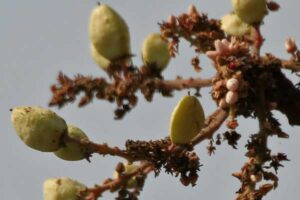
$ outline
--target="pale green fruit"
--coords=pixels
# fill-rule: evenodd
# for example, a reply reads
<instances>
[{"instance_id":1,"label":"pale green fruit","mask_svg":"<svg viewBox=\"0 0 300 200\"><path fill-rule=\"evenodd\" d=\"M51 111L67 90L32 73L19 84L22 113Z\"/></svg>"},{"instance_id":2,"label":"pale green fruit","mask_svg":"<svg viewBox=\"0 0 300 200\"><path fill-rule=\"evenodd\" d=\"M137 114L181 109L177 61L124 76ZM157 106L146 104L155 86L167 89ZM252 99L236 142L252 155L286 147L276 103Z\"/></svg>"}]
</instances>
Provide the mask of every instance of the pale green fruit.
<instances>
[{"instance_id":1,"label":"pale green fruit","mask_svg":"<svg viewBox=\"0 0 300 200\"><path fill-rule=\"evenodd\" d=\"M266 13L266 0L232 0L232 5L234 9L234 11L241 20L248 24L252 24L261 22L264 17Z\"/></svg>"},{"instance_id":2,"label":"pale green fruit","mask_svg":"<svg viewBox=\"0 0 300 200\"><path fill-rule=\"evenodd\" d=\"M125 174L129 174L135 171L136 169L137 171L138 166L133 164L124 163L125 168L124 173ZM137 186L137 182L136 177L134 177L130 178L127 182L127 188L130 189L131 189ZM116 172L115 171L113 177L116 178L118 178L118 173Z\"/></svg>"},{"instance_id":3,"label":"pale green fruit","mask_svg":"<svg viewBox=\"0 0 300 200\"><path fill-rule=\"evenodd\" d=\"M179 102L174 109L171 117L170 124L170 138L173 143L178 144L185 144L190 142L200 131L203 128L205 119L203 108L197 98L198 97L192 96L184 96Z\"/></svg>"},{"instance_id":4,"label":"pale green fruit","mask_svg":"<svg viewBox=\"0 0 300 200\"><path fill-rule=\"evenodd\" d=\"M11 120L17 133L23 142L30 147L37 150L45 152L52 152L58 150L60 147L62 135L66 133L67 127L65 120L52 111L41 107L31 106L22 106L20 107L16 107L12 109Z\"/></svg>"},{"instance_id":5,"label":"pale green fruit","mask_svg":"<svg viewBox=\"0 0 300 200\"><path fill-rule=\"evenodd\" d=\"M125 56L129 56L131 54L130 47L130 39L128 27L126 23L122 17L114 10L106 4L102 4L93 9L90 17L89 28L89 36L92 43L100 54L104 57L111 61L112 60L119 59Z\"/></svg>"},{"instance_id":6,"label":"pale green fruit","mask_svg":"<svg viewBox=\"0 0 300 200\"><path fill-rule=\"evenodd\" d=\"M55 154L55 155L64 160L73 161L81 160L85 158L86 156L85 148L74 142L66 142L64 147L61 147L58 151L54 152ZM80 129L72 125L68 125L68 135L70 138L79 139L88 139L87 135Z\"/></svg>"},{"instance_id":7,"label":"pale green fruit","mask_svg":"<svg viewBox=\"0 0 300 200\"><path fill-rule=\"evenodd\" d=\"M162 38L160 34L158 33L151 33L151 34L147 36L143 43L142 48L142 57L143 61L146 65L149 64L154 64L159 70L163 70L168 64L170 60L170 56L168 48L168 43L164 40Z\"/></svg>"},{"instance_id":8,"label":"pale green fruit","mask_svg":"<svg viewBox=\"0 0 300 200\"><path fill-rule=\"evenodd\" d=\"M250 33L251 29L251 26L243 22L236 14L232 13L225 15L221 20L221 29L225 32L230 35L237 36L241 36L245 34Z\"/></svg>"},{"instance_id":9,"label":"pale green fruit","mask_svg":"<svg viewBox=\"0 0 300 200\"><path fill-rule=\"evenodd\" d=\"M51 178L46 180L43 185L43 194L44 200L78 200L82 199L79 196L80 191L84 191L86 188L86 186L76 181L66 177L61 177L63 178Z\"/></svg>"},{"instance_id":10,"label":"pale green fruit","mask_svg":"<svg viewBox=\"0 0 300 200\"><path fill-rule=\"evenodd\" d=\"M109 67L110 63L110 61L101 55L94 46L95 45L91 44L90 45L91 54L96 63L103 69L105 70Z\"/></svg>"}]
</instances>

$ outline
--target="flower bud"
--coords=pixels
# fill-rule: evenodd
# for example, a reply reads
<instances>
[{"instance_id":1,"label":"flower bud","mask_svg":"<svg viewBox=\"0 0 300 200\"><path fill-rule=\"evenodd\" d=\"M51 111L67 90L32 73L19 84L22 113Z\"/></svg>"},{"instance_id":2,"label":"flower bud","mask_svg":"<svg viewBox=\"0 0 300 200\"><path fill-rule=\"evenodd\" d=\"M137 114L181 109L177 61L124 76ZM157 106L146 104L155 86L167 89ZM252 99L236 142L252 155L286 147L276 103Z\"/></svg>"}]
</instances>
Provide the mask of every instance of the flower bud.
<instances>
[{"instance_id":1,"label":"flower bud","mask_svg":"<svg viewBox=\"0 0 300 200\"><path fill-rule=\"evenodd\" d=\"M233 78L232 78L228 80L227 79L226 86L229 91L233 91L233 92L237 90L239 86L239 83L237 79Z\"/></svg>"},{"instance_id":2,"label":"flower bud","mask_svg":"<svg viewBox=\"0 0 300 200\"><path fill-rule=\"evenodd\" d=\"M231 105L235 104L238 100L238 95L237 93L232 91L228 91L226 95L225 100L227 104Z\"/></svg>"},{"instance_id":3,"label":"flower bud","mask_svg":"<svg viewBox=\"0 0 300 200\"><path fill-rule=\"evenodd\" d=\"M147 65L152 65L156 66L159 70L162 70L166 68L170 60L170 56L168 48L168 43L164 40L163 39L159 33L151 33L151 34L147 36L143 43L142 48L142 56L143 62Z\"/></svg>"},{"instance_id":4,"label":"flower bud","mask_svg":"<svg viewBox=\"0 0 300 200\"><path fill-rule=\"evenodd\" d=\"M266 0L231 0L234 11L239 18L246 23L251 25L255 23L260 23L264 17L267 11L266 10Z\"/></svg>"},{"instance_id":5,"label":"flower bud","mask_svg":"<svg viewBox=\"0 0 300 200\"><path fill-rule=\"evenodd\" d=\"M57 150L60 148L61 140L62 136L67 132L67 127L66 123L63 118L62 118L55 113L48 109L40 107L32 106L34 107L26 106L22 106L20 107L16 107L12 109L11 120L17 133L23 142L30 147L36 150L47 152L52 152Z\"/></svg>"},{"instance_id":6,"label":"flower bud","mask_svg":"<svg viewBox=\"0 0 300 200\"><path fill-rule=\"evenodd\" d=\"M86 153L85 148L81 146L77 143L69 141L67 141L66 143L65 141L65 146L60 148L58 151L54 152L55 154L55 155L64 160L73 161L81 160L85 158L86 157ZM83 139L88 139L87 135L80 129L75 126L71 125L68 125L68 137L80 140Z\"/></svg>"},{"instance_id":7,"label":"flower bud","mask_svg":"<svg viewBox=\"0 0 300 200\"><path fill-rule=\"evenodd\" d=\"M134 171L138 169L138 166L134 164L124 163L124 165L125 169L123 173L125 174L129 174L134 172ZM127 182L127 188L130 189L131 189L137 186L137 181L135 176L131 177ZM115 171L115 172L113 176L114 178L118 178L119 175L118 172Z\"/></svg>"},{"instance_id":8,"label":"flower bud","mask_svg":"<svg viewBox=\"0 0 300 200\"><path fill-rule=\"evenodd\" d=\"M46 180L43 185L43 194L44 200L79 200L81 199L79 195L80 193L86 189L86 186L74 180L70 179L66 177L61 177L63 178L51 178Z\"/></svg>"},{"instance_id":9,"label":"flower bud","mask_svg":"<svg viewBox=\"0 0 300 200\"><path fill-rule=\"evenodd\" d=\"M280 5L277 3L273 1L269 1L268 3L267 1L267 8L271 11L278 11L280 9Z\"/></svg>"},{"instance_id":10,"label":"flower bud","mask_svg":"<svg viewBox=\"0 0 300 200\"><path fill-rule=\"evenodd\" d=\"M190 5L189 5L187 14L190 16L194 16L199 15L199 14L196 7L194 7L196 6L192 4Z\"/></svg>"},{"instance_id":11,"label":"flower bud","mask_svg":"<svg viewBox=\"0 0 300 200\"><path fill-rule=\"evenodd\" d=\"M290 38L286 39L285 44L285 48L288 53L295 53L293 52L297 51L297 46L294 38L288 37Z\"/></svg>"},{"instance_id":12,"label":"flower bud","mask_svg":"<svg viewBox=\"0 0 300 200\"><path fill-rule=\"evenodd\" d=\"M173 143L178 144L185 144L190 142L199 132L203 127L204 125L205 118L203 109L197 97L193 96L184 96L178 103L174 109L171 117L170 124L170 138Z\"/></svg>"},{"instance_id":13,"label":"flower bud","mask_svg":"<svg viewBox=\"0 0 300 200\"><path fill-rule=\"evenodd\" d=\"M177 22L176 19L177 18L173 15L170 15L168 18L168 19L167 23L172 26L175 26Z\"/></svg>"},{"instance_id":14,"label":"flower bud","mask_svg":"<svg viewBox=\"0 0 300 200\"><path fill-rule=\"evenodd\" d=\"M207 51L206 54L211 60L215 61L216 59L220 54L219 52L215 51Z\"/></svg>"},{"instance_id":15,"label":"flower bud","mask_svg":"<svg viewBox=\"0 0 300 200\"><path fill-rule=\"evenodd\" d=\"M228 34L234 36L242 36L250 32L251 29L249 25L243 22L236 14L232 13L225 15L221 20L221 29Z\"/></svg>"},{"instance_id":16,"label":"flower bud","mask_svg":"<svg viewBox=\"0 0 300 200\"><path fill-rule=\"evenodd\" d=\"M262 174L260 173L256 174L252 174L250 177L251 181L255 183L257 183L261 181L262 179Z\"/></svg>"},{"instance_id":17,"label":"flower bud","mask_svg":"<svg viewBox=\"0 0 300 200\"><path fill-rule=\"evenodd\" d=\"M106 4L101 4L95 8L92 12L90 17L89 28L89 36L92 43L95 47L99 53L101 55L110 61L122 58L131 55L130 48L130 40L129 31L126 23L122 17L114 10Z\"/></svg>"}]
</instances>

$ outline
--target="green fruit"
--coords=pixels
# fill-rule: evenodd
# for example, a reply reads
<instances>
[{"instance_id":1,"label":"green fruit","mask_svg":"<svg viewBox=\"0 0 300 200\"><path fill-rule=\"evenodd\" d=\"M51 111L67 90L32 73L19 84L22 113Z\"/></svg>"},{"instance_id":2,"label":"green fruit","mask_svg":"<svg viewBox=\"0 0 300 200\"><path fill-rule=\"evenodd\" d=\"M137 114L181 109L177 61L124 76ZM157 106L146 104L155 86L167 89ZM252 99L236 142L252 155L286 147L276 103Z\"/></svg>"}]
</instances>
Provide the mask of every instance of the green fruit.
<instances>
[{"instance_id":1,"label":"green fruit","mask_svg":"<svg viewBox=\"0 0 300 200\"><path fill-rule=\"evenodd\" d=\"M170 138L173 143L178 144L185 144L190 142L199 132L203 127L204 125L205 118L203 109L200 103L197 98L198 97L192 96L184 96L179 102L174 109L171 117L170 124Z\"/></svg>"},{"instance_id":2,"label":"green fruit","mask_svg":"<svg viewBox=\"0 0 300 200\"><path fill-rule=\"evenodd\" d=\"M94 46L95 45L91 44L90 45L91 54L96 63L103 69L105 70L109 67L110 63L110 61L101 55Z\"/></svg>"},{"instance_id":3,"label":"green fruit","mask_svg":"<svg viewBox=\"0 0 300 200\"><path fill-rule=\"evenodd\" d=\"M86 153L85 148L81 146L77 143L73 142L66 142L64 147L61 147L58 151L54 152L55 154L55 155L64 160L73 161L81 160L85 158L86 157ZM68 125L68 135L70 138L79 139L88 139L87 135L80 129L72 125Z\"/></svg>"},{"instance_id":4,"label":"green fruit","mask_svg":"<svg viewBox=\"0 0 300 200\"><path fill-rule=\"evenodd\" d=\"M225 15L221 20L221 29L225 32L230 35L237 36L242 36L247 33L248 33L251 31L251 27L247 24L242 21L236 14L232 13Z\"/></svg>"},{"instance_id":5,"label":"green fruit","mask_svg":"<svg viewBox=\"0 0 300 200\"><path fill-rule=\"evenodd\" d=\"M44 200L78 200L82 199L79 195L80 191L84 191L86 188L86 186L74 180L70 179L66 177L61 177L63 178L51 178L46 180L43 185L43 192Z\"/></svg>"},{"instance_id":6,"label":"green fruit","mask_svg":"<svg viewBox=\"0 0 300 200\"><path fill-rule=\"evenodd\" d=\"M164 40L162 38L160 34L158 33L153 33L149 35L148 35L144 41L142 47L142 57L144 64L152 64L156 66L159 70L163 70L168 64L170 60L170 56L168 48L168 43Z\"/></svg>"},{"instance_id":7,"label":"green fruit","mask_svg":"<svg viewBox=\"0 0 300 200\"><path fill-rule=\"evenodd\" d=\"M102 4L96 7L92 12L90 17L89 28L89 36L92 43L100 54L104 57L111 61L112 60L120 59L120 58L128 56L131 54L130 47L130 39L128 27L126 23L120 15L114 10L106 4Z\"/></svg>"},{"instance_id":8,"label":"green fruit","mask_svg":"<svg viewBox=\"0 0 300 200\"><path fill-rule=\"evenodd\" d=\"M232 5L234 9L234 11L241 20L248 24L260 23L266 14L266 0L232 0Z\"/></svg>"},{"instance_id":9,"label":"green fruit","mask_svg":"<svg viewBox=\"0 0 300 200\"><path fill-rule=\"evenodd\" d=\"M23 107L16 107L12 109L11 120L17 133L23 142L30 147L37 150L45 152L52 152L58 150L60 147L62 135L66 133L67 127L65 120L52 111L41 107L21 106Z\"/></svg>"},{"instance_id":10,"label":"green fruit","mask_svg":"<svg viewBox=\"0 0 300 200\"><path fill-rule=\"evenodd\" d=\"M129 174L133 172L138 169L138 166L133 164L124 163L125 168L124 173L125 174ZM130 178L127 182L127 188L130 189L131 189L137 186L137 182L136 177L134 177ZM118 178L118 172L115 172L113 176L114 178Z\"/></svg>"}]
</instances>

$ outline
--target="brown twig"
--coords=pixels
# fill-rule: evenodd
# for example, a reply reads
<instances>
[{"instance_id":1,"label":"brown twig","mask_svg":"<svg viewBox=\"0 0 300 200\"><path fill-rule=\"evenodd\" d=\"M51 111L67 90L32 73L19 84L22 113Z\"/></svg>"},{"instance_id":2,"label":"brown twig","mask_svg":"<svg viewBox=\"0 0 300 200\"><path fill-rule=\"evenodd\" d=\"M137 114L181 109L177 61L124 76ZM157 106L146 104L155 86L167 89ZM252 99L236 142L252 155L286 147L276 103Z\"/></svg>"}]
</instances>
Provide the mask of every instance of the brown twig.
<instances>
[{"instance_id":1,"label":"brown twig","mask_svg":"<svg viewBox=\"0 0 300 200\"><path fill-rule=\"evenodd\" d=\"M156 80L155 82L155 86L156 84L158 88L161 88L169 90L178 90L194 88L196 89L199 88L212 86L212 79L203 79L195 78L197 79L192 78L186 79L178 78L175 80Z\"/></svg>"},{"instance_id":2,"label":"brown twig","mask_svg":"<svg viewBox=\"0 0 300 200\"><path fill-rule=\"evenodd\" d=\"M177 17L178 18L173 17L173 20L166 22L160 24L161 32L164 37L172 40L169 44L171 56L175 56L178 51L179 38L182 38L189 42L191 46L195 47L195 51L199 53L204 53L209 50L214 50L214 41L217 39L221 39L225 38L225 34L221 28L221 24L219 20L212 19L208 19L207 15L198 12L194 5L190 12L185 13Z\"/></svg>"},{"instance_id":3,"label":"brown twig","mask_svg":"<svg viewBox=\"0 0 300 200\"><path fill-rule=\"evenodd\" d=\"M228 113L227 111L222 109L223 108L218 108L213 114L206 119L205 123L206 125L191 142L193 146L194 146L206 139L210 139L215 132L216 132L226 119L228 117Z\"/></svg>"},{"instance_id":4,"label":"brown twig","mask_svg":"<svg viewBox=\"0 0 300 200\"><path fill-rule=\"evenodd\" d=\"M55 105L61 107L67 103L75 101L77 96L82 92L84 93L79 102L79 106L84 106L91 102L96 97L99 99L103 99L112 102L116 102L117 108L115 111L116 118L119 119L123 117L125 113L129 111L136 105L138 98L136 94L139 90L143 93L146 100L151 101L155 92L159 92L164 96L170 96L174 90L190 89L191 88L199 89L202 87L208 87L212 85L212 79L192 79L194 78L184 79L178 78L174 80L164 80L154 77L150 74L145 74L138 72L131 72L133 73L128 73L126 77L120 77L120 79L113 79L112 81L108 81L104 78L94 78L90 76L77 75L72 79L62 73L58 74L58 84L56 84L51 87L53 95L49 103L50 107Z\"/></svg>"},{"instance_id":5,"label":"brown twig","mask_svg":"<svg viewBox=\"0 0 300 200\"><path fill-rule=\"evenodd\" d=\"M118 156L127 159L128 161L132 161L133 159L131 156L124 151L122 150L118 147L111 147L106 144L107 143L102 144L98 144L88 140L84 139L79 140L81 139L72 138L66 135L64 139L65 142L72 142L76 143L80 145L86 150L87 154L87 158L89 161L89 156L94 153L97 153L103 156L108 155L114 156Z\"/></svg>"},{"instance_id":6,"label":"brown twig","mask_svg":"<svg viewBox=\"0 0 300 200\"><path fill-rule=\"evenodd\" d=\"M154 170L154 169L151 163L149 162L142 162L138 168L132 172L127 174L123 174L117 178L115 179L109 179L102 184L100 185L96 185L93 187L92 188L88 188L86 192L85 190L84 193L87 193L85 200L95 200L99 197L106 191L110 190L112 192L119 190L122 188L126 188L127 182L129 179L139 174L141 174L145 176Z\"/></svg>"},{"instance_id":7,"label":"brown twig","mask_svg":"<svg viewBox=\"0 0 300 200\"><path fill-rule=\"evenodd\" d=\"M299 72L300 70L300 63L294 60L286 60L282 59L281 61L282 65L282 68L294 71L295 72Z\"/></svg>"}]
</instances>

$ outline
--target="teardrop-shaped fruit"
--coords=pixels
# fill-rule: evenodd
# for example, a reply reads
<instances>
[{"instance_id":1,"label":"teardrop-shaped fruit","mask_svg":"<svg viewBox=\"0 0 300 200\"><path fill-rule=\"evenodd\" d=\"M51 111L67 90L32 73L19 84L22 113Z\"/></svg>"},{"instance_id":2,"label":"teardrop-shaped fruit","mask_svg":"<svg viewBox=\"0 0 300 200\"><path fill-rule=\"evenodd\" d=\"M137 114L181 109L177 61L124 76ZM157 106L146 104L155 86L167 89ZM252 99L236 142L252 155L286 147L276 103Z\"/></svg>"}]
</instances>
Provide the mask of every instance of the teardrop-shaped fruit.
<instances>
[{"instance_id":1,"label":"teardrop-shaped fruit","mask_svg":"<svg viewBox=\"0 0 300 200\"><path fill-rule=\"evenodd\" d=\"M97 50L91 42L90 47L91 54L94 60L101 68L105 70L109 67L110 63L110 61L100 54Z\"/></svg>"},{"instance_id":2,"label":"teardrop-shaped fruit","mask_svg":"<svg viewBox=\"0 0 300 200\"><path fill-rule=\"evenodd\" d=\"M138 166L134 164L124 163L124 165L125 169L123 173L125 174L129 174L135 171L138 167ZM127 182L127 188L130 189L131 189L137 186L137 182L136 177L134 177L130 178ZM114 173L113 177L116 178L118 178L118 172L114 172Z\"/></svg>"},{"instance_id":3,"label":"teardrop-shaped fruit","mask_svg":"<svg viewBox=\"0 0 300 200\"><path fill-rule=\"evenodd\" d=\"M65 146L60 148L58 151L54 152L55 154L55 155L64 160L73 161L81 160L85 158L86 157L86 153L85 148L81 146L77 143L69 141L67 141L66 143L65 141ZM68 137L80 140L81 139L88 139L87 135L80 129L75 126L71 125L68 125Z\"/></svg>"},{"instance_id":4,"label":"teardrop-shaped fruit","mask_svg":"<svg viewBox=\"0 0 300 200\"><path fill-rule=\"evenodd\" d=\"M52 111L41 107L33 106L22 106L20 107L16 107L12 109L11 120L16 131L19 136L24 143L30 147L37 150L45 152L52 152L57 150L60 148L61 140L62 136L67 132L67 126L65 120Z\"/></svg>"},{"instance_id":5,"label":"teardrop-shaped fruit","mask_svg":"<svg viewBox=\"0 0 300 200\"><path fill-rule=\"evenodd\" d=\"M235 36L241 36L245 34L250 32L251 28L251 27L240 19L236 14L232 13L225 15L221 20L221 29L227 33L227 34Z\"/></svg>"},{"instance_id":6,"label":"teardrop-shaped fruit","mask_svg":"<svg viewBox=\"0 0 300 200\"><path fill-rule=\"evenodd\" d=\"M185 144L190 142L199 132L203 127L204 125L205 118L203 109L200 103L197 98L198 97L192 96L184 96L178 103L174 109L171 117L170 124L170 138L173 143L178 144Z\"/></svg>"},{"instance_id":7,"label":"teardrop-shaped fruit","mask_svg":"<svg viewBox=\"0 0 300 200\"><path fill-rule=\"evenodd\" d=\"M43 194L44 200L78 200L82 199L79 194L86 189L86 186L80 183L79 182L66 177L61 177L63 178L50 178L45 181L43 185Z\"/></svg>"},{"instance_id":8,"label":"teardrop-shaped fruit","mask_svg":"<svg viewBox=\"0 0 300 200\"><path fill-rule=\"evenodd\" d=\"M89 36L92 43L100 54L107 59L111 61L113 60L122 58L131 55L130 48L130 37L128 27L126 23L122 17L113 9L109 6L105 4L102 4L93 9L90 17L89 28Z\"/></svg>"},{"instance_id":9,"label":"teardrop-shaped fruit","mask_svg":"<svg viewBox=\"0 0 300 200\"><path fill-rule=\"evenodd\" d=\"M147 36L143 43L142 48L142 57L144 64L148 64L156 66L159 70L162 70L166 68L170 60L170 56L168 48L168 43L164 40L162 38L160 34L158 33L151 33L151 34Z\"/></svg>"},{"instance_id":10,"label":"teardrop-shaped fruit","mask_svg":"<svg viewBox=\"0 0 300 200\"><path fill-rule=\"evenodd\" d=\"M234 11L241 20L248 24L260 23L266 14L266 0L232 0L232 5L234 9Z\"/></svg>"}]
</instances>

